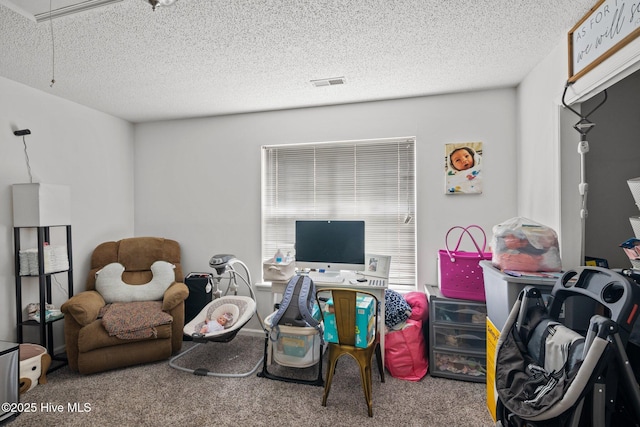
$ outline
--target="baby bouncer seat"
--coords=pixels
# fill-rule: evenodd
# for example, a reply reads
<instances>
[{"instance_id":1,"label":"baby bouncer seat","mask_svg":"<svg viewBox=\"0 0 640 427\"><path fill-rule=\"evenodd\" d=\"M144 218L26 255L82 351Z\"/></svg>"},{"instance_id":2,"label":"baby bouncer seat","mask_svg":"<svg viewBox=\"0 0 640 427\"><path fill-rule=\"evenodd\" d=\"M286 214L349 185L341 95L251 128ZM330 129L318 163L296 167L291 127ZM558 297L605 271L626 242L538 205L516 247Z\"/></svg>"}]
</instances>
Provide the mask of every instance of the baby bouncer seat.
<instances>
[{"instance_id":1,"label":"baby bouncer seat","mask_svg":"<svg viewBox=\"0 0 640 427\"><path fill-rule=\"evenodd\" d=\"M224 343L232 341L243 326L249 322L253 315L257 313L257 307L253 290L251 286L251 277L248 267L233 255L223 254L213 256L210 261L210 265L217 273L214 278L215 288L213 292L214 299L209 303L189 322L183 328L184 335L190 336L195 344L186 350L170 359L169 365L173 368L200 376L233 377L245 377L255 373L262 363L261 358L250 371L239 373L226 373L212 372L205 368L191 368L178 365L177 361L203 344L211 342L220 342ZM203 331L203 327L207 321L212 321L228 314L232 322L216 330L207 330ZM238 280L248 288L249 296L238 295ZM224 296L219 288L219 283L224 279L229 280ZM242 271L237 268L242 266Z\"/></svg>"},{"instance_id":2,"label":"baby bouncer seat","mask_svg":"<svg viewBox=\"0 0 640 427\"><path fill-rule=\"evenodd\" d=\"M640 286L632 278L610 270L597 267L585 267L564 274L554 286L546 306L539 290L532 286L526 287L519 295L503 328L496 347L495 389L497 397L496 414L497 426L637 426L640 419L640 390L625 349L640 311ZM595 308L586 331L575 331L563 325L560 317L565 301L574 296L588 297Z\"/></svg>"}]
</instances>

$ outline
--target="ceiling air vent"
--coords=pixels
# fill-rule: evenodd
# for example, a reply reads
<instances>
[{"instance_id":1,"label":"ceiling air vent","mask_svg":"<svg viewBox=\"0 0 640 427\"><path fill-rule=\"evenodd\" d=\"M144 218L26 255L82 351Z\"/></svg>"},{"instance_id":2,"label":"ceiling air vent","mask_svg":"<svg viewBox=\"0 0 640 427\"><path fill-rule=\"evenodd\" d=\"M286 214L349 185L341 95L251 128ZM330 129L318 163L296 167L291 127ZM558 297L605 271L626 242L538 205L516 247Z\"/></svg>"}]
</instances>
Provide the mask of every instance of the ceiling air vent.
<instances>
[{"instance_id":1,"label":"ceiling air vent","mask_svg":"<svg viewBox=\"0 0 640 427\"><path fill-rule=\"evenodd\" d=\"M345 84L347 80L343 77L335 77L333 78L321 79L315 80L311 80L311 83L316 87L330 86L337 85Z\"/></svg>"}]
</instances>

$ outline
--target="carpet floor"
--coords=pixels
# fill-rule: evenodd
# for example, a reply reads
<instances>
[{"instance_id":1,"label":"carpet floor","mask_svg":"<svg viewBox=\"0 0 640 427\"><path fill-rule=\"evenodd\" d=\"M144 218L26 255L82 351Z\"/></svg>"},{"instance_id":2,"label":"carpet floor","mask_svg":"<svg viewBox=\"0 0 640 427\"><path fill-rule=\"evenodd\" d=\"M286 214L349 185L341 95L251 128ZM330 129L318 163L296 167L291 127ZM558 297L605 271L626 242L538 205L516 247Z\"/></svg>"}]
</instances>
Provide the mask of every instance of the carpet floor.
<instances>
[{"instance_id":1,"label":"carpet floor","mask_svg":"<svg viewBox=\"0 0 640 427\"><path fill-rule=\"evenodd\" d=\"M39 385L21 396L21 402L31 411L22 413L6 425L12 426L190 426L328 426L489 426L494 425L486 406L486 387L484 383L474 383L427 376L416 383L391 377L386 371L386 382L382 384L375 366L373 372L373 418L368 417L357 365L350 357L343 357L338 364L326 407L321 406L323 387L271 380L252 374L239 378L196 376L173 368L165 361L84 376L63 367L49 374L47 384ZM187 368L203 368L211 372L246 373L254 368L263 355L264 339L247 335L239 335L230 343L209 343L200 345L174 363ZM279 375L297 378L313 378L317 373L317 365L310 368L295 368L270 365L269 371ZM193 346L193 342L184 342L183 351Z\"/></svg>"}]
</instances>

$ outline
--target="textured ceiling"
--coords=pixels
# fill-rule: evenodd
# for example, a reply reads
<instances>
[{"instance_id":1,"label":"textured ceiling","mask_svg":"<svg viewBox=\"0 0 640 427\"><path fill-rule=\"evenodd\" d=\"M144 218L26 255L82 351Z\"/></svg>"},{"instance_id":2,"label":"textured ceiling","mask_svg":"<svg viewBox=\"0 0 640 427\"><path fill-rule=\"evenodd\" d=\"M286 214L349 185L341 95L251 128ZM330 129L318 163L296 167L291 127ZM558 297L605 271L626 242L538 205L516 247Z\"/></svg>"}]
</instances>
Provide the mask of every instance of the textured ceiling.
<instances>
[{"instance_id":1,"label":"textured ceiling","mask_svg":"<svg viewBox=\"0 0 640 427\"><path fill-rule=\"evenodd\" d=\"M16 11L29 0L1 0L0 5L0 75L7 78L133 122L139 122L346 103L515 86L566 37L566 33L596 4L596 0L196 0L178 0L175 5L154 11L143 0L128 0L40 23ZM310 80L344 76L347 84L314 88ZM12 1L18 8L4 6Z\"/></svg>"}]
</instances>

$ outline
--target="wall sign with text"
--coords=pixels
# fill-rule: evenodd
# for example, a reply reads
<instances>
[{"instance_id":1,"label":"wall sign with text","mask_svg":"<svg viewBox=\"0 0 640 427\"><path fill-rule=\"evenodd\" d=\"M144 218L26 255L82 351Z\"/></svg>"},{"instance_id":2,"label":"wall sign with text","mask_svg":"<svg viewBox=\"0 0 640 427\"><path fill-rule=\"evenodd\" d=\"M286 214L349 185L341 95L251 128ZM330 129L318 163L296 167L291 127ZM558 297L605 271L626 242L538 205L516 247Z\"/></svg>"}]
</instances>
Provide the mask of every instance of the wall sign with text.
<instances>
[{"instance_id":1,"label":"wall sign with text","mask_svg":"<svg viewBox=\"0 0 640 427\"><path fill-rule=\"evenodd\" d=\"M574 82L637 37L640 33L640 2L624 0L600 0L571 30L568 34L569 52L569 81Z\"/></svg>"}]
</instances>

